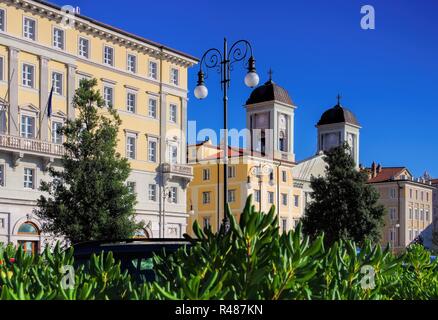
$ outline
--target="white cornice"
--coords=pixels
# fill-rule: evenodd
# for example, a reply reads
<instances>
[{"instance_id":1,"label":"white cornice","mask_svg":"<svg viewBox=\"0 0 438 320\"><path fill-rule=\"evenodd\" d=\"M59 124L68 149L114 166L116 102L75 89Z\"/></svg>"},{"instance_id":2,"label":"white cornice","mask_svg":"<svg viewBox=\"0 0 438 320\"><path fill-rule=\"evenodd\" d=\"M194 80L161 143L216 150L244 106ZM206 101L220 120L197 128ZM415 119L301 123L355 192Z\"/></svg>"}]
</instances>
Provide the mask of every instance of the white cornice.
<instances>
[{"instance_id":1,"label":"white cornice","mask_svg":"<svg viewBox=\"0 0 438 320\"><path fill-rule=\"evenodd\" d=\"M106 41L110 41L126 47L132 50L135 50L157 58L163 57L162 58L172 63L186 67L190 67L197 63L197 60L185 56L158 44L155 46L152 44L138 40L133 37L114 31L87 20L80 16L75 16L75 27L77 30L92 34L105 40ZM30 0L6 0L12 5L19 9L23 9L45 18L59 23L63 17L62 12L58 9L49 6L45 4Z\"/></svg>"}]
</instances>

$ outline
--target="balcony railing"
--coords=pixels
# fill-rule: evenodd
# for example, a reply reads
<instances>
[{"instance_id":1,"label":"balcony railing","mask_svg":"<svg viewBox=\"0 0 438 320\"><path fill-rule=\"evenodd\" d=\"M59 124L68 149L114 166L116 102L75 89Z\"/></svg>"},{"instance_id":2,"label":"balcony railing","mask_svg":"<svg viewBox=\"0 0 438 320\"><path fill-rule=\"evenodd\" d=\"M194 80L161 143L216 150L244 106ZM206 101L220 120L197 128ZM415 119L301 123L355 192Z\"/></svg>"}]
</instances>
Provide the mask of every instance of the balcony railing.
<instances>
[{"instance_id":1,"label":"balcony railing","mask_svg":"<svg viewBox=\"0 0 438 320\"><path fill-rule=\"evenodd\" d=\"M5 148L23 152L38 153L49 155L57 156L62 157L65 153L65 149L62 144L56 144L39 140L29 139L21 137L0 134L0 148Z\"/></svg>"},{"instance_id":2,"label":"balcony railing","mask_svg":"<svg viewBox=\"0 0 438 320\"><path fill-rule=\"evenodd\" d=\"M164 173L168 173L174 175L180 176L191 177L193 176L193 167L188 165L176 164L172 164L166 163L162 165L162 172Z\"/></svg>"}]
</instances>

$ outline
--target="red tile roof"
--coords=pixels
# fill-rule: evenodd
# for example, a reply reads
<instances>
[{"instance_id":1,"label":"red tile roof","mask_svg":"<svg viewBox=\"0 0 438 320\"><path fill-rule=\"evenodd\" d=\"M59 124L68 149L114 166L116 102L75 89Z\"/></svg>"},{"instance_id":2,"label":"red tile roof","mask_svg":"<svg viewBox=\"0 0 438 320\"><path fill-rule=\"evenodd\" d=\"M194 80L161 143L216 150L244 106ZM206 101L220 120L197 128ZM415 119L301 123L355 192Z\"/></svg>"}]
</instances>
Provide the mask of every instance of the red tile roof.
<instances>
[{"instance_id":1,"label":"red tile roof","mask_svg":"<svg viewBox=\"0 0 438 320\"><path fill-rule=\"evenodd\" d=\"M378 173L375 177L368 180L369 183L373 183L387 181L391 180L392 177L396 176L406 169L405 167L384 167L386 168L382 168L380 173ZM371 173L371 169L367 169L370 171Z\"/></svg>"},{"instance_id":2,"label":"red tile roof","mask_svg":"<svg viewBox=\"0 0 438 320\"><path fill-rule=\"evenodd\" d=\"M432 180L432 184L438 184L438 179L432 179L431 182Z\"/></svg>"}]
</instances>

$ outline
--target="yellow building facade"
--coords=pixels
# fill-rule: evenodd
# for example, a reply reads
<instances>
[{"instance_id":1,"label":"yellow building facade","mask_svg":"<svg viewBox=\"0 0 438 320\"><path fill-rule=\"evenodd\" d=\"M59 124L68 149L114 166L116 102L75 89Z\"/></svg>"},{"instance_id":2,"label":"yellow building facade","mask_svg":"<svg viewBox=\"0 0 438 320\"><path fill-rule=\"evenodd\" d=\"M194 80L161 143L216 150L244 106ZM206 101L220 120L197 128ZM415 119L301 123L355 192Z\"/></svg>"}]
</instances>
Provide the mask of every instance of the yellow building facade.
<instances>
[{"instance_id":1,"label":"yellow building facade","mask_svg":"<svg viewBox=\"0 0 438 320\"><path fill-rule=\"evenodd\" d=\"M62 139L56 133L56 127L75 115L72 99L81 78L98 79L98 87L105 101L116 108L122 120L119 136L118 151L130 160L132 171L128 183L137 194L138 202L136 209L138 216L148 227L140 232L149 237L180 237L185 231L187 218L186 209L186 185L192 178L192 168L186 165L187 84L187 69L197 63L197 58L99 22L65 9L39 1L24 0L14 1L1 0L0 6L0 160L0 242L15 242L32 237L39 245L44 236L39 233L20 236L17 231L22 223L30 223L39 229L40 224L31 213L39 194L38 188L40 181L48 178L47 166L59 166L59 157L63 154ZM47 108L49 95L53 86L52 115L48 116Z\"/></svg>"},{"instance_id":2,"label":"yellow building facade","mask_svg":"<svg viewBox=\"0 0 438 320\"><path fill-rule=\"evenodd\" d=\"M253 204L259 211L268 212L274 204L279 220L280 230L287 231L294 228L301 217L301 191L295 188L291 169L295 166L295 158L293 141L294 119L295 106L286 90L276 84L271 79L253 91L246 103L247 129L244 134L246 138L246 148L229 147L228 176L228 192L227 199L232 212L238 221L249 195L253 195ZM194 179L189 185L187 204L187 209L190 214L188 230L192 235L192 225L195 220L203 227L210 226L213 232L217 231L221 224L224 217L223 203L224 198L223 191L223 147L219 147L212 144L211 140L206 139L203 143L188 146L188 163L192 165L194 172Z\"/></svg>"}]
</instances>

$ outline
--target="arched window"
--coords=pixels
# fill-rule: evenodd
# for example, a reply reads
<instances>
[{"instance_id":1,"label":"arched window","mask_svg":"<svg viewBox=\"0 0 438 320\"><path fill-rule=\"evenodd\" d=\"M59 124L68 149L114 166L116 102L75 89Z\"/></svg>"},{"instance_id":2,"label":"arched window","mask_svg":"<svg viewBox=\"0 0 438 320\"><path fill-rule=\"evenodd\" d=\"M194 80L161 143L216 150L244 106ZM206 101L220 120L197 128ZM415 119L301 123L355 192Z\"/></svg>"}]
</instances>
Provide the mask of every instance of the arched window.
<instances>
[{"instance_id":1,"label":"arched window","mask_svg":"<svg viewBox=\"0 0 438 320\"><path fill-rule=\"evenodd\" d=\"M37 226L34 224L30 222L25 222L20 226L18 230L18 234L23 235L33 235L37 236L41 233L40 232Z\"/></svg>"},{"instance_id":2,"label":"arched window","mask_svg":"<svg viewBox=\"0 0 438 320\"><path fill-rule=\"evenodd\" d=\"M134 239L149 239L150 237L150 236L147 230L143 229L140 229L135 232Z\"/></svg>"}]
</instances>

